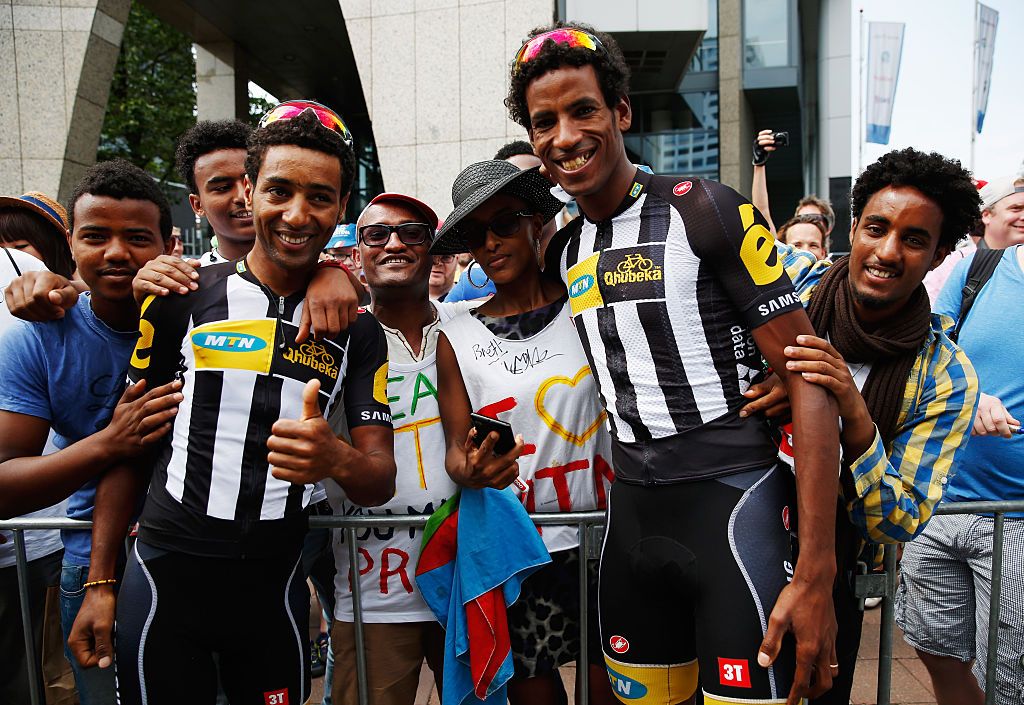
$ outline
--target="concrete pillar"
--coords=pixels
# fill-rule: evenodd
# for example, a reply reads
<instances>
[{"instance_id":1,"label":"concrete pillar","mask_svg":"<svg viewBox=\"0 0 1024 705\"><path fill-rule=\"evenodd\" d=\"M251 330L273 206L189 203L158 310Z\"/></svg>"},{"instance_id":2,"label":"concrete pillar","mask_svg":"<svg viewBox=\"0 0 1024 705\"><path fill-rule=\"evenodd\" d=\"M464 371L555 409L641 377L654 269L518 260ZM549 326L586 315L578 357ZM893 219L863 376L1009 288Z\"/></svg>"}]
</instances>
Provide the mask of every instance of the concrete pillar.
<instances>
[{"instance_id":1,"label":"concrete pillar","mask_svg":"<svg viewBox=\"0 0 1024 705\"><path fill-rule=\"evenodd\" d=\"M249 107L248 96L248 79L244 58L233 42L217 42L200 45L194 44L196 55L197 109L199 120L247 119Z\"/></svg>"},{"instance_id":2,"label":"concrete pillar","mask_svg":"<svg viewBox=\"0 0 1024 705\"><path fill-rule=\"evenodd\" d=\"M754 133L752 113L743 88L743 71L742 0L719 0L719 109L720 180L750 198L752 176L751 147Z\"/></svg>"},{"instance_id":3,"label":"concrete pillar","mask_svg":"<svg viewBox=\"0 0 1024 705\"><path fill-rule=\"evenodd\" d=\"M29 190L38 190L65 200L86 168L94 162L112 78L131 0L9 0L0 7L0 94L0 173L0 194L19 194Z\"/></svg>"}]
</instances>

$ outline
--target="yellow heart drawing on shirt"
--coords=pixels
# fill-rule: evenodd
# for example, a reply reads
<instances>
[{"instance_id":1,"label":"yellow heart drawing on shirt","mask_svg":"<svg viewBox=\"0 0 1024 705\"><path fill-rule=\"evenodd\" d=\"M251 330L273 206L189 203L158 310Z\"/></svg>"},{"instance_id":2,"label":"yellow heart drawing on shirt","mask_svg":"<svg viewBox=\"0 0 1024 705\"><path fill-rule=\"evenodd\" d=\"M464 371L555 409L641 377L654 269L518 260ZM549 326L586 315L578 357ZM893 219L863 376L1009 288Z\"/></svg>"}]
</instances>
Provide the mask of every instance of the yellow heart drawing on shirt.
<instances>
[{"instance_id":1,"label":"yellow heart drawing on shirt","mask_svg":"<svg viewBox=\"0 0 1024 705\"><path fill-rule=\"evenodd\" d=\"M549 378L542 383L535 396L535 409L538 415L553 432L569 442L581 447L593 436L605 421L607 417L606 413L603 409L594 421L580 434L576 434L570 431L550 414L545 408L543 403L546 394L554 385L564 384L575 388L581 380L592 373L589 365L584 365L573 378L562 376L557 376Z\"/></svg>"}]
</instances>

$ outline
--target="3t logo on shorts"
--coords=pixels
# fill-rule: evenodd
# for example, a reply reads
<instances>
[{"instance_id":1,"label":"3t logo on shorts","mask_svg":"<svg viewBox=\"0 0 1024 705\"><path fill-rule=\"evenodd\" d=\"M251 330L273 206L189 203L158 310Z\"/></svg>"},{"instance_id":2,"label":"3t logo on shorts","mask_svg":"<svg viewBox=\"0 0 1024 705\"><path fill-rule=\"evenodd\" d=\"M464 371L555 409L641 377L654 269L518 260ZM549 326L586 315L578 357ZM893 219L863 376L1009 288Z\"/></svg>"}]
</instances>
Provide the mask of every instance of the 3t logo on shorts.
<instances>
[{"instance_id":1,"label":"3t logo on shorts","mask_svg":"<svg viewBox=\"0 0 1024 705\"><path fill-rule=\"evenodd\" d=\"M750 678L748 664L748 660L744 659L734 659L718 658L721 685L733 687L751 688Z\"/></svg>"},{"instance_id":2,"label":"3t logo on shorts","mask_svg":"<svg viewBox=\"0 0 1024 705\"><path fill-rule=\"evenodd\" d=\"M625 654L629 649L629 641L622 636L614 635L610 637L609 642L610 647L616 654Z\"/></svg>"},{"instance_id":3,"label":"3t logo on shorts","mask_svg":"<svg viewBox=\"0 0 1024 705\"><path fill-rule=\"evenodd\" d=\"M265 705L289 705L288 691L286 688L274 691L268 691L264 693Z\"/></svg>"}]
</instances>

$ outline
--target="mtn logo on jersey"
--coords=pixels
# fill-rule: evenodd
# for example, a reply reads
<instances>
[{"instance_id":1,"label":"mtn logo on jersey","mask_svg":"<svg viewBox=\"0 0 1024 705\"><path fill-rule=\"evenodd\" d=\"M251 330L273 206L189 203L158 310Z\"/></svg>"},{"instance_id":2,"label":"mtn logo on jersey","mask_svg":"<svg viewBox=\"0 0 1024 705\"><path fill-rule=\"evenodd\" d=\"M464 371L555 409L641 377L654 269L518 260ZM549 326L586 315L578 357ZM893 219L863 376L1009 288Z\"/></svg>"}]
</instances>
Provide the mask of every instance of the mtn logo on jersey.
<instances>
[{"instance_id":1,"label":"mtn logo on jersey","mask_svg":"<svg viewBox=\"0 0 1024 705\"><path fill-rule=\"evenodd\" d=\"M623 654L629 651L629 644L628 640L621 636L615 635L609 639L609 646L616 654Z\"/></svg>"},{"instance_id":2,"label":"mtn logo on jersey","mask_svg":"<svg viewBox=\"0 0 1024 705\"><path fill-rule=\"evenodd\" d=\"M619 699L624 701L644 699L648 692L648 688L643 684L637 681L627 677L615 671L611 667L606 667L609 679L613 692Z\"/></svg>"},{"instance_id":3,"label":"mtn logo on jersey","mask_svg":"<svg viewBox=\"0 0 1024 705\"><path fill-rule=\"evenodd\" d=\"M194 333L192 337L193 344L203 348L230 352L257 351L263 349L267 344L265 340L245 333L226 332L221 334L205 332L203 333Z\"/></svg>"},{"instance_id":4,"label":"mtn logo on jersey","mask_svg":"<svg viewBox=\"0 0 1024 705\"><path fill-rule=\"evenodd\" d=\"M603 306L604 302L600 288L598 284L597 273L600 253L595 253L568 269L567 276L569 283L570 311L575 316L586 310Z\"/></svg>"},{"instance_id":5,"label":"mtn logo on jersey","mask_svg":"<svg viewBox=\"0 0 1024 705\"><path fill-rule=\"evenodd\" d=\"M591 289L596 283L594 276L590 274L583 274L571 282L568 290L569 296L574 298L581 296Z\"/></svg>"},{"instance_id":6,"label":"mtn logo on jersey","mask_svg":"<svg viewBox=\"0 0 1024 705\"><path fill-rule=\"evenodd\" d=\"M754 206L749 203L743 203L738 208L744 233L740 248L740 258L755 284L762 286L775 282L784 274L784 268L775 245L775 238L761 223L755 223Z\"/></svg>"},{"instance_id":7,"label":"mtn logo on jersey","mask_svg":"<svg viewBox=\"0 0 1024 705\"><path fill-rule=\"evenodd\" d=\"M676 184L673 188L673 194L677 196L682 196L686 194L692 187L692 181L684 181Z\"/></svg>"}]
</instances>

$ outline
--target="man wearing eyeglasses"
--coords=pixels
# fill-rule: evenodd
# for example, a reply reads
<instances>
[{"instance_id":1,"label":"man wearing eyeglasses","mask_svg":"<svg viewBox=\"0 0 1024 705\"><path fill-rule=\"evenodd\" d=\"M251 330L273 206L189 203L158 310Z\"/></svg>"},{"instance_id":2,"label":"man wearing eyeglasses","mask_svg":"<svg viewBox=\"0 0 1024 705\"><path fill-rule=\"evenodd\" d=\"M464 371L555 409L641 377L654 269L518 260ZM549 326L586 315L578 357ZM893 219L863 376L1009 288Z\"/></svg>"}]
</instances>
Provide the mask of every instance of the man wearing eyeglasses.
<instances>
[{"instance_id":1,"label":"man wearing eyeglasses","mask_svg":"<svg viewBox=\"0 0 1024 705\"><path fill-rule=\"evenodd\" d=\"M710 181L662 177L640 171L627 157L622 134L632 125L627 66L614 40L583 25L560 25L535 31L513 60L507 103L511 118L525 127L548 176L575 198L583 215L555 234L545 260L567 286L573 319L593 369L611 423L616 481L612 486L600 584L602 644L613 689L622 700L644 692L647 703L681 704L696 695L698 661L704 703L747 702L794 703L827 690L839 668L832 659L835 630L831 592L836 569L833 544L838 468L836 400L786 369L785 348L813 330L778 259L771 234L752 205L729 188ZM744 393L761 370L761 356L784 375L799 433L796 480L776 463L775 448L763 418L739 416ZM798 535L800 556L796 567L790 540Z\"/></svg>"},{"instance_id":2,"label":"man wearing eyeglasses","mask_svg":"<svg viewBox=\"0 0 1024 705\"><path fill-rule=\"evenodd\" d=\"M89 591L70 641L82 665L109 664L115 564L133 505L145 494L138 537L116 599L118 692L121 703L214 703L218 679L231 703L297 704L307 700L310 682L308 635L309 594L300 569L300 555L314 483L330 477L354 500L370 507L387 501L395 491L391 417L386 395L387 362L384 335L373 316L361 315L340 335L299 343L296 339L307 288L320 254L344 211L356 168L350 136L336 114L317 104L298 101L279 105L266 115L248 145L245 192L257 235L253 249L244 259L201 268L198 290L179 296L147 299L142 308L139 339L128 374L133 381L182 380L184 397L170 435L138 466L107 473L97 491L90 581L98 586ZM346 416L351 443L339 440L324 418L336 408Z\"/></svg>"},{"instance_id":3,"label":"man wearing eyeglasses","mask_svg":"<svg viewBox=\"0 0 1024 705\"><path fill-rule=\"evenodd\" d=\"M359 257L371 295L370 309L380 323L387 339L389 362L387 395L395 418L396 495L382 507L370 509L334 490L337 486L328 482L328 492L336 515L399 514L431 514L457 490L445 469L445 436L439 419L435 354L440 325L477 302L442 303L433 296L433 272L438 268L428 251L438 220L430 206L404 194L385 193L374 198L360 216L357 223ZM444 633L416 588L414 575L423 538L416 529L385 529L357 533L358 549L367 570L361 573L361 590L370 701L377 705L413 705L422 665L426 658L440 691ZM332 632L336 674L333 686L333 701L341 705L355 704L357 697L352 598L348 544L335 544L336 579L335 622Z\"/></svg>"}]
</instances>

